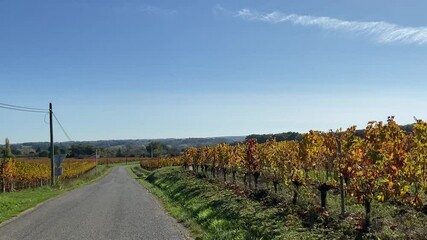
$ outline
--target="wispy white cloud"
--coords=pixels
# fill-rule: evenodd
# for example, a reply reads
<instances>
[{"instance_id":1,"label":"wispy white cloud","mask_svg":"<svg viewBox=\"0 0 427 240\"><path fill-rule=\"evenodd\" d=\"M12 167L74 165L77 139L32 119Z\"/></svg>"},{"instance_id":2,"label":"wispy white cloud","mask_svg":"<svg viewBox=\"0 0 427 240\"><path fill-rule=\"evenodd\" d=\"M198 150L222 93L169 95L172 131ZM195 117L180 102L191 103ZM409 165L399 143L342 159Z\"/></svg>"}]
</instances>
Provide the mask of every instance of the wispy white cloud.
<instances>
[{"instance_id":1,"label":"wispy white cloud","mask_svg":"<svg viewBox=\"0 0 427 240\"><path fill-rule=\"evenodd\" d=\"M235 13L223 7L222 5L218 4L216 6L212 7L212 10L211 8L213 14L216 15L234 15Z\"/></svg>"},{"instance_id":2,"label":"wispy white cloud","mask_svg":"<svg viewBox=\"0 0 427 240\"><path fill-rule=\"evenodd\" d=\"M394 43L417 44L421 45L423 44L427 44L427 27L406 27L381 21L377 22L347 21L339 19L327 17L321 17L292 14L287 14L276 11L269 13L263 13L253 10L244 8L233 14L237 17L247 20L256 21L260 21L274 24L281 23L289 23L302 26L316 26L326 30L342 31L363 34L371 37L376 41L380 43Z\"/></svg>"}]
</instances>

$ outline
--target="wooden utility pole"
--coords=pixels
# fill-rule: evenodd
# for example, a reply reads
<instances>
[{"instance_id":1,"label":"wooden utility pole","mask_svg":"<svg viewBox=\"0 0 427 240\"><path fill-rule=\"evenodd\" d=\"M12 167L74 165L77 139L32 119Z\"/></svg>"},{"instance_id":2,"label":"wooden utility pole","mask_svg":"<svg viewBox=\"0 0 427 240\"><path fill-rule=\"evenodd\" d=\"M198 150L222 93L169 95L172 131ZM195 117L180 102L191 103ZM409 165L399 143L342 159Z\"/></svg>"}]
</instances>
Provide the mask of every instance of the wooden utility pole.
<instances>
[{"instance_id":1,"label":"wooden utility pole","mask_svg":"<svg viewBox=\"0 0 427 240\"><path fill-rule=\"evenodd\" d=\"M49 110L50 128L50 145L51 153L50 151L51 165L51 185L53 186L55 183L55 176L54 159L54 150L53 133L53 127L52 114L53 116L52 107L52 103L49 103Z\"/></svg>"}]
</instances>

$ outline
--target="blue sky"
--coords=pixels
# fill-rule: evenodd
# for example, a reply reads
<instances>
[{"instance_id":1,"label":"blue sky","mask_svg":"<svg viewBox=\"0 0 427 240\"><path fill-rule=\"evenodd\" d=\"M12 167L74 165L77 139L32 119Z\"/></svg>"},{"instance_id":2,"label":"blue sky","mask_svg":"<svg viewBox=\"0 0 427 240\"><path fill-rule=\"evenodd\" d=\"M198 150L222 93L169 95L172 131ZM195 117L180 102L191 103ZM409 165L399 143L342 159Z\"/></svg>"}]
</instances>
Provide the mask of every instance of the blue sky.
<instances>
[{"instance_id":1,"label":"blue sky","mask_svg":"<svg viewBox=\"0 0 427 240\"><path fill-rule=\"evenodd\" d=\"M53 103L54 111L73 140L203 137L296 131L305 132L311 129L323 130L345 128L355 124L362 129L369 120L386 120L388 115L395 115L399 124L413 123L413 116L427 120L427 57L427 19L424 11L427 7L426 1L168 1L40 1L0 0L0 102L30 107L47 108L49 102ZM49 141L49 133L44 114L18 112L0 109L0 140L8 136L12 142ZM55 124L55 141L67 141L65 136Z\"/></svg>"}]
</instances>

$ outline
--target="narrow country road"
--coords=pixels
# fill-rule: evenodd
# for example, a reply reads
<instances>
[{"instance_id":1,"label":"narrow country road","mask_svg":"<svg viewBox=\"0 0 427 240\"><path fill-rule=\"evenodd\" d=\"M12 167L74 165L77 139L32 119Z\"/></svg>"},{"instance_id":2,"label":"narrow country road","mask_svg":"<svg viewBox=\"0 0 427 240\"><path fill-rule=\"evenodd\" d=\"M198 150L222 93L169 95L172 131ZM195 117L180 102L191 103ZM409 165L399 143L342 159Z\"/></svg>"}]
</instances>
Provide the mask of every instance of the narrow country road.
<instances>
[{"instance_id":1,"label":"narrow country road","mask_svg":"<svg viewBox=\"0 0 427 240\"><path fill-rule=\"evenodd\" d=\"M83 240L98 239L103 240L110 239L114 240L131 239L157 240L170 239L185 239L184 230L176 221L165 213L147 190L129 176L125 167L115 167L110 174L95 183L64 194L47 202L34 210L22 216L0 228L0 239L38 240L61 239L74 239Z\"/></svg>"}]
</instances>

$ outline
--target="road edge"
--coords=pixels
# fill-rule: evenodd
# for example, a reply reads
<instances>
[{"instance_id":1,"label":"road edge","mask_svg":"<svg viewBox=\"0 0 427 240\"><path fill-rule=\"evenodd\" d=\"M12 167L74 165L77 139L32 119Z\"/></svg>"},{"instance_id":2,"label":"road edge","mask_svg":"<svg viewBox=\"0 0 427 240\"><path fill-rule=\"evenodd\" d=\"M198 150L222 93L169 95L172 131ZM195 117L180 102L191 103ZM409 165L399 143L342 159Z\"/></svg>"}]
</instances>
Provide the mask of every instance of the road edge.
<instances>
[{"instance_id":1,"label":"road edge","mask_svg":"<svg viewBox=\"0 0 427 240\"><path fill-rule=\"evenodd\" d=\"M128 174L132 179L134 181L140 186L146 190L151 196L151 197L159 207L167 216L173 220L174 225L176 225L178 230L184 237L184 239L189 240L194 240L194 239L191 235L191 230L187 228L174 217L173 217L165 207L164 204L161 199L160 199L147 187L139 181L138 182L138 177L131 169L132 166L127 166L126 169Z\"/></svg>"}]
</instances>

